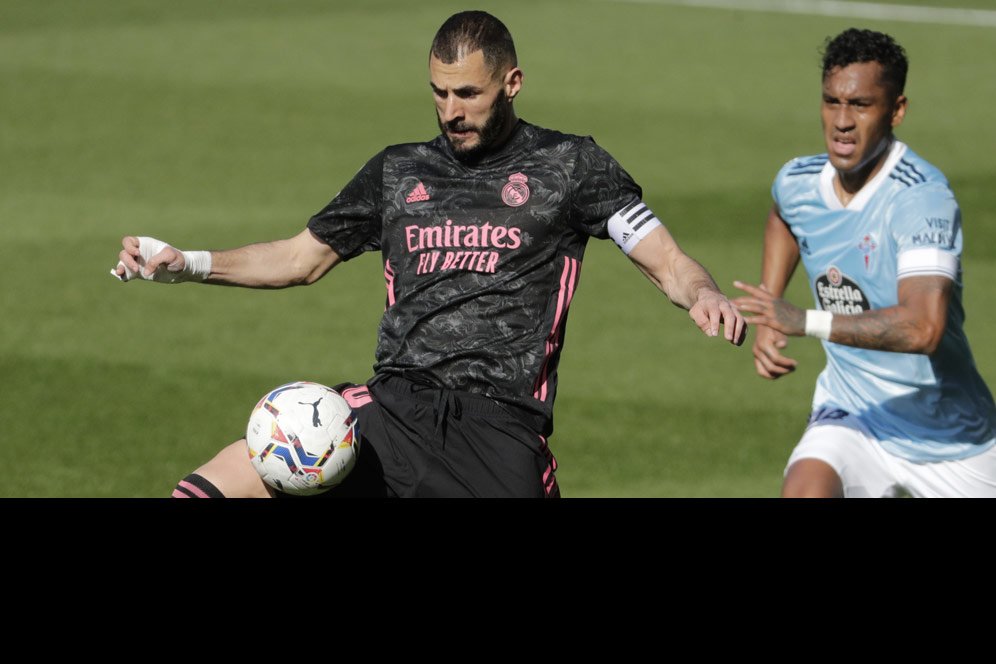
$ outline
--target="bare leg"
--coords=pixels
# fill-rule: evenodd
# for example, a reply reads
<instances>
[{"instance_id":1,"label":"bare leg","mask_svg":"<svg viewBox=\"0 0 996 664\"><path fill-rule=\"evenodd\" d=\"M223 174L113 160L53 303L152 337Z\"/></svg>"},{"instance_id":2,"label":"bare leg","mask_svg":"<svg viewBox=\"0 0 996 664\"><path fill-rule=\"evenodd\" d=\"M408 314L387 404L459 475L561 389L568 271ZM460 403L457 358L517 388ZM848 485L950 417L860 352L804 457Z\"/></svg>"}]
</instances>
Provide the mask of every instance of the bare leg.
<instances>
[{"instance_id":1,"label":"bare leg","mask_svg":"<svg viewBox=\"0 0 996 664\"><path fill-rule=\"evenodd\" d=\"M251 465L247 451L245 439L227 445L212 459L194 472L207 480L227 497L262 498L271 498L271 492Z\"/></svg>"},{"instance_id":2,"label":"bare leg","mask_svg":"<svg viewBox=\"0 0 996 664\"><path fill-rule=\"evenodd\" d=\"M810 458L804 458L797 461L790 466L784 480L781 496L785 498L843 498L844 494L842 482L840 478L832 467L821 460Z\"/></svg>"}]
</instances>

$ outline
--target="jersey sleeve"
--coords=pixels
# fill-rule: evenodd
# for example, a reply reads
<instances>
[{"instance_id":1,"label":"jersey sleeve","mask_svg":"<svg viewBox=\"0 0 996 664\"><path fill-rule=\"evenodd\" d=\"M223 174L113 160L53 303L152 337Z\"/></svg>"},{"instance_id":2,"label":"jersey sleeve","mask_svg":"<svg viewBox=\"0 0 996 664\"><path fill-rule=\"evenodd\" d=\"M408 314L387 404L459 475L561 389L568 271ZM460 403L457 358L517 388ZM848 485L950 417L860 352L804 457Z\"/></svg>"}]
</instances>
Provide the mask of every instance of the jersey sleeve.
<instances>
[{"instance_id":1,"label":"jersey sleeve","mask_svg":"<svg viewBox=\"0 0 996 664\"><path fill-rule=\"evenodd\" d=\"M891 219L891 233L897 248L897 275L899 279L913 276L936 275L945 276L953 280L957 280L962 244L961 219L959 207L950 189L938 183L929 183L906 190L893 204Z\"/></svg>"},{"instance_id":2,"label":"jersey sleeve","mask_svg":"<svg viewBox=\"0 0 996 664\"><path fill-rule=\"evenodd\" d=\"M572 185L571 225L580 233L602 239L612 237L625 251L633 246L654 227L660 224L646 206L641 203L642 190L612 156L588 137L582 140L574 170Z\"/></svg>"},{"instance_id":3,"label":"jersey sleeve","mask_svg":"<svg viewBox=\"0 0 996 664\"><path fill-rule=\"evenodd\" d=\"M772 183L771 190L772 201L782 219L791 225L791 221L797 216L801 204L805 208L805 199L812 194L813 182L810 176L818 176L826 160L821 154L813 157L802 157L790 160L779 169Z\"/></svg>"},{"instance_id":4,"label":"jersey sleeve","mask_svg":"<svg viewBox=\"0 0 996 664\"><path fill-rule=\"evenodd\" d=\"M384 151L370 160L336 196L331 202L309 220L307 227L321 240L327 244L346 261L364 252L380 249L383 214L383 177Z\"/></svg>"},{"instance_id":5,"label":"jersey sleeve","mask_svg":"<svg viewBox=\"0 0 996 664\"><path fill-rule=\"evenodd\" d=\"M778 172L772 182L771 191L772 200L776 208L780 211L783 207L782 200L784 196L783 191L783 182L790 163L786 163Z\"/></svg>"}]
</instances>

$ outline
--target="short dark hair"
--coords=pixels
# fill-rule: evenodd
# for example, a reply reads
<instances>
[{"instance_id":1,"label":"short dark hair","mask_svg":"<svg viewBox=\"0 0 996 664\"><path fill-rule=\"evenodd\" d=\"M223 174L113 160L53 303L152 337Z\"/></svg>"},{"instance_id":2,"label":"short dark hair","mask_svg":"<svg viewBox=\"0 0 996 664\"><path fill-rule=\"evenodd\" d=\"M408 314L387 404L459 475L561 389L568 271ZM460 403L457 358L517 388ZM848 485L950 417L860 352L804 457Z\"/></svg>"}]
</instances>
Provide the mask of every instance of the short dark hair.
<instances>
[{"instance_id":1,"label":"short dark hair","mask_svg":"<svg viewBox=\"0 0 996 664\"><path fill-rule=\"evenodd\" d=\"M483 11L465 11L452 16L444 22L435 35L430 51L430 56L434 56L444 63L451 64L461 56L482 49L486 64L493 74L499 75L505 67L516 67L517 59L514 44L510 33L504 24L497 18Z\"/></svg>"},{"instance_id":2,"label":"short dark hair","mask_svg":"<svg viewBox=\"0 0 996 664\"><path fill-rule=\"evenodd\" d=\"M824 80L834 68L842 68L854 63L877 62L882 66L881 78L898 95L903 94L908 68L908 61L904 49L890 35L870 30L850 28L835 37L826 39L822 63Z\"/></svg>"}]
</instances>

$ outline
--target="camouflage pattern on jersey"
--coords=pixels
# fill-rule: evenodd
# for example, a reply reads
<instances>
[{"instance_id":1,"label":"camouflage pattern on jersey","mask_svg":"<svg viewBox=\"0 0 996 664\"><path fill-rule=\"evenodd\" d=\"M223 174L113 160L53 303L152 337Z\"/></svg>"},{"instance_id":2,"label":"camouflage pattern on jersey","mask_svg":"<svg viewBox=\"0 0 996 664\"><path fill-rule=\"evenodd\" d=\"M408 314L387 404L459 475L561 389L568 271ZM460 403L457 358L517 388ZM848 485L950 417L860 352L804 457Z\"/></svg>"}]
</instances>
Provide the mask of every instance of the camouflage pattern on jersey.
<instances>
[{"instance_id":1,"label":"camouflage pattern on jersey","mask_svg":"<svg viewBox=\"0 0 996 664\"><path fill-rule=\"evenodd\" d=\"M478 393L532 410L545 418L544 430L551 428L558 362L563 343L568 308L576 288L587 238L607 238L607 218L641 197L641 190L619 164L591 139L543 129L520 121L510 139L497 151L470 165L457 161L443 135L430 142L392 146L371 159L335 199L309 221L308 227L346 260L373 249L382 251L387 292L385 312L379 330L375 372L399 374L441 387Z\"/></svg>"}]
</instances>

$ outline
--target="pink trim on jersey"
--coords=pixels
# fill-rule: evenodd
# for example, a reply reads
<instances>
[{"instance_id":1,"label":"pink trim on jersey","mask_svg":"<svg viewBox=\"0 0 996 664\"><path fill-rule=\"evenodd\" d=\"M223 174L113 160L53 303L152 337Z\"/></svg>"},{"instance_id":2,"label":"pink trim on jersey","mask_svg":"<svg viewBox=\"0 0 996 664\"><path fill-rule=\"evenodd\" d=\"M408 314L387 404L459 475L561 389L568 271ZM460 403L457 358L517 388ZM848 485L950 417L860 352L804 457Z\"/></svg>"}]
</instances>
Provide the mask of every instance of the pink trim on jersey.
<instances>
[{"instance_id":1,"label":"pink trim on jersey","mask_svg":"<svg viewBox=\"0 0 996 664\"><path fill-rule=\"evenodd\" d=\"M394 289L395 274L390 265L389 259L385 264L385 269L384 274L386 283L387 295L387 303L386 309L395 304L396 300Z\"/></svg>"},{"instance_id":2,"label":"pink trim on jersey","mask_svg":"<svg viewBox=\"0 0 996 664\"><path fill-rule=\"evenodd\" d=\"M346 400L348 405L352 408L359 408L373 402L373 400L366 386L357 386L343 391L341 396Z\"/></svg>"},{"instance_id":3,"label":"pink trim on jersey","mask_svg":"<svg viewBox=\"0 0 996 664\"><path fill-rule=\"evenodd\" d=\"M208 494L194 485L186 481L180 481L177 487L181 487L189 491L199 498L209 498ZM173 492L172 497L177 498L189 498L189 496L178 489Z\"/></svg>"},{"instance_id":4,"label":"pink trim on jersey","mask_svg":"<svg viewBox=\"0 0 996 664\"><path fill-rule=\"evenodd\" d=\"M579 278L580 266L579 260L564 256L564 267L561 277L556 311L550 334L545 345L545 355L541 370L537 378L534 396L537 400L545 401L548 394L548 374L549 364L553 355L559 347L562 339L563 331L562 321L566 320L566 313L570 305Z\"/></svg>"}]
</instances>

